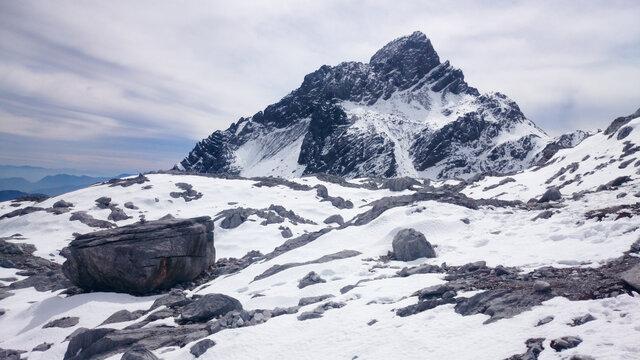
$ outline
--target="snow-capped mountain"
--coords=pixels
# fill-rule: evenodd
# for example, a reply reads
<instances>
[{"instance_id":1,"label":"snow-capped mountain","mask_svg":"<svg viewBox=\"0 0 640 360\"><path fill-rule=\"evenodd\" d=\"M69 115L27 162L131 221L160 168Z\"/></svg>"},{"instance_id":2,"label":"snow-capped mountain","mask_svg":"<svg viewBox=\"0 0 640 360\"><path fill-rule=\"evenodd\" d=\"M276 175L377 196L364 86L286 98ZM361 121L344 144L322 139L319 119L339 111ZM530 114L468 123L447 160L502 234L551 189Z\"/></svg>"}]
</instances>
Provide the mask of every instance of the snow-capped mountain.
<instances>
[{"instance_id":1,"label":"snow-capped mountain","mask_svg":"<svg viewBox=\"0 0 640 360\"><path fill-rule=\"evenodd\" d=\"M217 131L197 144L191 152L175 169L207 173L232 173L247 176L275 176L288 178L319 172L352 178L363 177L389 177L408 176L433 178L467 178L481 172L507 173L527 168L549 141L548 136L524 116L516 103L501 93L481 94L465 82L462 71L451 66L449 61L441 62L429 39L421 32L393 40L373 55L368 63L345 62L335 66L323 66L305 77L302 85L278 102L248 118L242 118L224 131Z\"/></svg>"},{"instance_id":2,"label":"snow-capped mountain","mask_svg":"<svg viewBox=\"0 0 640 360\"><path fill-rule=\"evenodd\" d=\"M537 166L509 176L480 176L467 180L424 181L420 179L341 178L320 173L288 180L268 177L252 178L171 171L111 181L45 200L32 198L0 203L0 358L17 359L308 359L636 359L640 353L640 248L638 218L640 211L640 112L616 119L604 132L593 134L574 147L560 148ZM79 241L84 247L96 247L103 227L118 232L117 243L126 242L125 226L149 226L164 219L162 234L170 234L170 226L205 216L211 217L216 266L194 280L178 283L170 290L148 294L79 290L62 275L61 265L71 252L63 250ZM394 242L406 234L423 235L435 257L401 258ZM140 242L133 253L121 253L117 263L136 262L150 245ZM234 299L234 307L219 313L208 312L220 299ZM123 279L132 276L120 269L100 268ZM182 224L178 231L191 240L190 233ZM166 272L170 259L163 259L160 273Z\"/></svg>"}]
</instances>

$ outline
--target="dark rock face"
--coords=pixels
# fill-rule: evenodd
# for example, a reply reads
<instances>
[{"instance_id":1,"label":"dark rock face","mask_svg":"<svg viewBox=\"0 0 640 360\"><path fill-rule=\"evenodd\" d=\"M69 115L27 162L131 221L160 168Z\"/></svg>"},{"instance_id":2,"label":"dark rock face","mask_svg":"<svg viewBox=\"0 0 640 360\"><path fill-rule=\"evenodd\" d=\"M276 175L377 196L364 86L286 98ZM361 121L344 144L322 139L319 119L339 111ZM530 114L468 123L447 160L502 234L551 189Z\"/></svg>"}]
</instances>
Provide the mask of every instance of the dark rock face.
<instances>
[{"instance_id":1,"label":"dark rock face","mask_svg":"<svg viewBox=\"0 0 640 360\"><path fill-rule=\"evenodd\" d=\"M204 354L208 349L212 347L216 344L213 340L209 339L204 339L198 342L190 348L190 353L196 357L197 358Z\"/></svg>"},{"instance_id":2,"label":"dark rock face","mask_svg":"<svg viewBox=\"0 0 640 360\"><path fill-rule=\"evenodd\" d=\"M301 174L325 173L349 177L394 177L406 175L406 169L421 171L438 165L438 177L467 177L483 170L502 172L519 170L527 166L529 154L543 146L545 135L523 115L516 103L499 93L482 95L466 83L462 71L455 68L447 61L441 62L429 39L422 33L416 32L392 41L373 55L368 63L345 62L335 66L323 66L306 76L301 86L279 101L248 118L241 118L224 131L217 131L199 143L174 169L207 173L241 173L247 165L238 161L237 152L243 145L259 145L262 152L257 156L261 159L277 159L295 148L300 148L296 163L290 166L302 167ZM381 129L369 127L370 131L353 124L371 121L370 115L351 112L350 106L356 104L365 108L387 101L400 105L417 104L431 117L447 117L450 122L443 127L434 129L427 121L417 122L408 115L391 113L387 122L406 142L390 136ZM525 126L530 132L514 140L497 143L498 135ZM433 103L442 103L443 111L435 112ZM261 175L287 176L275 170ZM407 185L399 182L393 188L401 188ZM406 125L410 122L420 127L416 129ZM458 108L467 105L464 110Z\"/></svg>"},{"instance_id":3,"label":"dark rock face","mask_svg":"<svg viewBox=\"0 0 640 360\"><path fill-rule=\"evenodd\" d=\"M139 223L110 230L105 230L78 236L69 246L69 256L63 265L64 274L76 285L86 290L127 292L133 294L145 294L157 289L166 289L179 282L192 280L215 263L215 251L213 241L213 223L208 216L189 219L171 219Z\"/></svg>"},{"instance_id":4,"label":"dark rock face","mask_svg":"<svg viewBox=\"0 0 640 360\"><path fill-rule=\"evenodd\" d=\"M224 315L232 311L242 311L242 305L238 300L229 296L221 294L207 294L184 307L181 313L181 321L186 322L205 322L213 318Z\"/></svg>"},{"instance_id":5,"label":"dark rock face","mask_svg":"<svg viewBox=\"0 0 640 360\"><path fill-rule=\"evenodd\" d=\"M431 258L435 257L436 255L431 245L426 239L424 235L414 229L402 229L394 238L392 244L396 260L405 261L411 261L422 257Z\"/></svg>"},{"instance_id":6,"label":"dark rock face","mask_svg":"<svg viewBox=\"0 0 640 360\"><path fill-rule=\"evenodd\" d=\"M638 117L640 117L640 109L638 109L634 114L627 116L617 118L614 120L612 122L607 128L604 132L604 135L608 135L612 136L622 127L628 123L632 120Z\"/></svg>"}]
</instances>

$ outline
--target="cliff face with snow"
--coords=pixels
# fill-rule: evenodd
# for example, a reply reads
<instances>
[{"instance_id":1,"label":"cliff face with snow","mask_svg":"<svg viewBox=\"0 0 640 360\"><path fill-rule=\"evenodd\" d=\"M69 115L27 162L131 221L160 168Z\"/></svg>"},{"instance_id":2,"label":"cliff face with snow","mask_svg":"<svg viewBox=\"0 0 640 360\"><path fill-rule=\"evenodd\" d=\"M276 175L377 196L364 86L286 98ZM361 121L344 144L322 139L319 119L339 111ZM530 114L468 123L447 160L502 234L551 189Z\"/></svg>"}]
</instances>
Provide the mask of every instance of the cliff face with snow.
<instances>
[{"instance_id":1,"label":"cliff face with snow","mask_svg":"<svg viewBox=\"0 0 640 360\"><path fill-rule=\"evenodd\" d=\"M334 66L325 66L306 76L301 86L278 102L248 118L242 118L224 131L217 131L197 144L188 156L177 165L176 169L208 173L233 173L245 176L276 176L288 178L320 172L352 178L369 176L378 177L409 176L435 178L467 178L479 172L505 173L527 168L549 140L548 136L523 115L516 103L501 93L481 94L465 82L462 71L451 66L448 61L441 62L429 39L423 33L417 32L391 42L374 54L369 63L347 62Z\"/></svg>"}]
</instances>

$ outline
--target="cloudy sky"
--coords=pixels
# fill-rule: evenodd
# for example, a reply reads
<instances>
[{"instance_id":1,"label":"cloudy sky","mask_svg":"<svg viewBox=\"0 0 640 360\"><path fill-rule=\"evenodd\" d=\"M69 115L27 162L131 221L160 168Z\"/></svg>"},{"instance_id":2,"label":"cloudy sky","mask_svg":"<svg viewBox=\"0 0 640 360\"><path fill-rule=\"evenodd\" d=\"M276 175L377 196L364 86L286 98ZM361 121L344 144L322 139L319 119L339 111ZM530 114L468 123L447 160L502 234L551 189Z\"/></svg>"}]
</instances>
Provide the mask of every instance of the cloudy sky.
<instances>
[{"instance_id":1,"label":"cloudy sky","mask_svg":"<svg viewBox=\"0 0 640 360\"><path fill-rule=\"evenodd\" d=\"M431 39L440 56L464 71L468 83L482 91L501 91L516 101L526 115L553 136L574 129L602 129L615 117L633 113L640 105L640 1L364 1L64 1L21 1L0 1L0 164L82 169L91 174L115 173L169 168L187 154L196 141L275 102L301 84L304 75L324 64L334 65L346 60L367 62L371 55L388 41L419 29Z\"/></svg>"}]
</instances>

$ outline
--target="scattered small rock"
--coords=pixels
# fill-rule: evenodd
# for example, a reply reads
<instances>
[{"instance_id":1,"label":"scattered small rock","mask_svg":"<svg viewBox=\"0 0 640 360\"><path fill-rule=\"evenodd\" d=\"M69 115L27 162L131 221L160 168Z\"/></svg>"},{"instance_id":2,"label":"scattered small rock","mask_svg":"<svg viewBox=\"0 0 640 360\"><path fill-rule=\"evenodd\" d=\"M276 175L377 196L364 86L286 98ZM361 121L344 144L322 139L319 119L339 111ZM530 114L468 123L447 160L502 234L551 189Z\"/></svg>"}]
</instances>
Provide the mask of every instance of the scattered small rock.
<instances>
[{"instance_id":1,"label":"scattered small rock","mask_svg":"<svg viewBox=\"0 0 640 360\"><path fill-rule=\"evenodd\" d=\"M549 210L544 210L546 211L543 211L533 218L532 221L535 221L539 219L548 219L553 215L553 211Z\"/></svg>"},{"instance_id":2,"label":"scattered small rock","mask_svg":"<svg viewBox=\"0 0 640 360\"><path fill-rule=\"evenodd\" d=\"M127 351L124 353L120 360L158 360L160 359L147 349L142 347L138 347Z\"/></svg>"},{"instance_id":3,"label":"scattered small rock","mask_svg":"<svg viewBox=\"0 0 640 360\"><path fill-rule=\"evenodd\" d=\"M311 271L300 280L298 286L301 289L308 286L326 282L326 280L322 279L318 274L313 271Z\"/></svg>"},{"instance_id":4,"label":"scattered small rock","mask_svg":"<svg viewBox=\"0 0 640 360\"><path fill-rule=\"evenodd\" d=\"M135 210L139 209L138 207L133 204L133 202L126 202L124 205L124 207L130 209Z\"/></svg>"},{"instance_id":5,"label":"scattered small rock","mask_svg":"<svg viewBox=\"0 0 640 360\"><path fill-rule=\"evenodd\" d=\"M562 196L558 188L555 187L551 187L546 191L538 201L538 203L544 203L552 201L557 201L562 199Z\"/></svg>"},{"instance_id":6,"label":"scattered small rock","mask_svg":"<svg viewBox=\"0 0 640 360\"><path fill-rule=\"evenodd\" d=\"M298 305L300 307L308 305L326 300L330 298L335 297L334 296L330 294L325 294L327 295L323 295L311 297L305 297L300 299Z\"/></svg>"},{"instance_id":7,"label":"scattered small rock","mask_svg":"<svg viewBox=\"0 0 640 360\"><path fill-rule=\"evenodd\" d=\"M543 343L545 339L543 338L531 338L526 340L525 344L527 348L527 350L524 354L514 355L505 360L537 360L540 354L544 349Z\"/></svg>"},{"instance_id":8,"label":"scattered small rock","mask_svg":"<svg viewBox=\"0 0 640 360\"><path fill-rule=\"evenodd\" d=\"M75 206L72 203L64 201L65 200L59 200L52 205L53 208L67 208Z\"/></svg>"},{"instance_id":9,"label":"scattered small rock","mask_svg":"<svg viewBox=\"0 0 640 360\"><path fill-rule=\"evenodd\" d=\"M552 316L548 316L538 321L538 322L536 326L541 326L546 324L554 320L554 317Z\"/></svg>"},{"instance_id":10,"label":"scattered small rock","mask_svg":"<svg viewBox=\"0 0 640 360\"><path fill-rule=\"evenodd\" d=\"M43 343L38 345L32 349L32 351L36 351L43 352L49 350L53 345L53 343L49 343L45 342Z\"/></svg>"},{"instance_id":11,"label":"scattered small rock","mask_svg":"<svg viewBox=\"0 0 640 360\"><path fill-rule=\"evenodd\" d=\"M579 326L591 321L595 320L597 319L590 314L588 313L584 315L573 319L572 318L573 322L570 324L568 325L575 327L575 326Z\"/></svg>"},{"instance_id":12,"label":"scattered small rock","mask_svg":"<svg viewBox=\"0 0 640 360\"><path fill-rule=\"evenodd\" d=\"M204 354L208 349L212 347L217 344L212 340L210 339L203 339L198 342L190 348L190 353L196 357L197 358Z\"/></svg>"},{"instance_id":13,"label":"scattered small rock","mask_svg":"<svg viewBox=\"0 0 640 360\"><path fill-rule=\"evenodd\" d=\"M101 197L95 200L96 204L99 208L104 209L109 208L112 199L109 197Z\"/></svg>"},{"instance_id":14,"label":"scattered small rock","mask_svg":"<svg viewBox=\"0 0 640 360\"><path fill-rule=\"evenodd\" d=\"M550 344L551 348L552 348L558 352L578 346L582 341L582 339L576 336L567 336L552 340Z\"/></svg>"},{"instance_id":15,"label":"scattered small rock","mask_svg":"<svg viewBox=\"0 0 640 360\"><path fill-rule=\"evenodd\" d=\"M111 208L111 212L108 217L108 220L117 221L115 222L125 220L132 218L129 216L121 209L117 207L113 206Z\"/></svg>"},{"instance_id":16,"label":"scattered small rock","mask_svg":"<svg viewBox=\"0 0 640 360\"><path fill-rule=\"evenodd\" d=\"M290 238L294 235L293 234L290 228L286 227L281 230L281 236L284 238Z\"/></svg>"},{"instance_id":17,"label":"scattered small rock","mask_svg":"<svg viewBox=\"0 0 640 360\"><path fill-rule=\"evenodd\" d=\"M542 293L551 291L551 286L548 282L540 280L536 280L538 281L535 281L533 287L536 292L538 292Z\"/></svg>"},{"instance_id":18,"label":"scattered small rock","mask_svg":"<svg viewBox=\"0 0 640 360\"><path fill-rule=\"evenodd\" d=\"M324 223L327 224L333 224L333 223L337 224L341 226L344 225L344 220L341 215L337 214L329 216L326 220L325 218Z\"/></svg>"}]
</instances>

